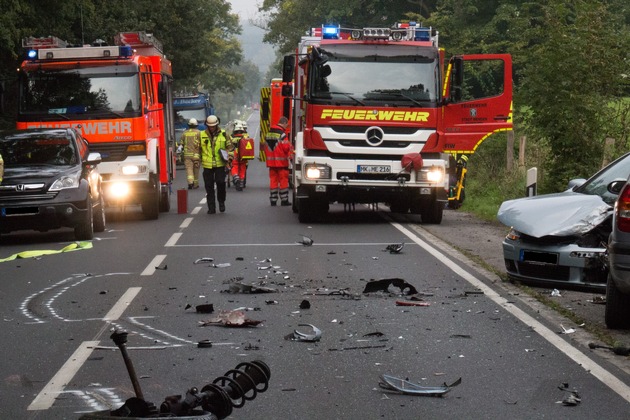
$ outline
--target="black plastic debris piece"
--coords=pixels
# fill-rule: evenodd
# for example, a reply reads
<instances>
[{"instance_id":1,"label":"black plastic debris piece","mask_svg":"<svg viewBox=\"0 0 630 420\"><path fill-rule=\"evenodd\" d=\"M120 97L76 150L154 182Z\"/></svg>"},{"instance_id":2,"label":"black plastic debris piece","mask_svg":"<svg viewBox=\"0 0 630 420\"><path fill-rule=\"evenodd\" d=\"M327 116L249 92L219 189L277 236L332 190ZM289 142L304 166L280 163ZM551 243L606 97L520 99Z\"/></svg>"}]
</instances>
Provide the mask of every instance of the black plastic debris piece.
<instances>
[{"instance_id":1,"label":"black plastic debris piece","mask_svg":"<svg viewBox=\"0 0 630 420\"><path fill-rule=\"evenodd\" d=\"M381 337L385 335L382 332L376 331L375 332L369 333L364 334L363 337Z\"/></svg>"},{"instance_id":2,"label":"black plastic debris piece","mask_svg":"<svg viewBox=\"0 0 630 420\"><path fill-rule=\"evenodd\" d=\"M567 381L557 387L562 391L569 393L561 402L564 406L575 406L581 404L581 398L577 390L575 389L570 390Z\"/></svg>"},{"instance_id":3,"label":"black plastic debris piece","mask_svg":"<svg viewBox=\"0 0 630 420\"><path fill-rule=\"evenodd\" d=\"M469 290L464 292L465 297L466 296L473 295L484 295L484 293L482 290L476 289L478 290Z\"/></svg>"},{"instance_id":4,"label":"black plastic debris piece","mask_svg":"<svg viewBox=\"0 0 630 420\"><path fill-rule=\"evenodd\" d=\"M187 304L184 309L185 310L187 310L191 308L193 306L189 304Z\"/></svg>"},{"instance_id":5,"label":"black plastic debris piece","mask_svg":"<svg viewBox=\"0 0 630 420\"><path fill-rule=\"evenodd\" d=\"M399 278L392 278L390 279L374 280L367 283L362 293L386 292L397 295L414 295L418 293L414 286L408 283L404 280Z\"/></svg>"},{"instance_id":6,"label":"black plastic debris piece","mask_svg":"<svg viewBox=\"0 0 630 420\"><path fill-rule=\"evenodd\" d=\"M267 300L264 302L268 305L277 305L279 302L275 300Z\"/></svg>"},{"instance_id":7,"label":"black plastic debris piece","mask_svg":"<svg viewBox=\"0 0 630 420\"><path fill-rule=\"evenodd\" d=\"M312 246L313 244L313 240L310 236L302 235L301 234L301 239L297 242L305 246Z\"/></svg>"},{"instance_id":8,"label":"black plastic debris piece","mask_svg":"<svg viewBox=\"0 0 630 420\"><path fill-rule=\"evenodd\" d=\"M227 293L231 293L235 294L239 293L246 294L275 293L278 291L276 289L268 287L256 285L246 284L238 282L234 282L236 283L232 283L227 287L229 288L223 292Z\"/></svg>"},{"instance_id":9,"label":"black plastic debris piece","mask_svg":"<svg viewBox=\"0 0 630 420\"><path fill-rule=\"evenodd\" d=\"M461 377L451 384L444 384L440 386L421 386L406 380L383 374L380 376L379 387L386 390L397 392L407 395L434 396L441 396L447 393L454 387L461 384Z\"/></svg>"},{"instance_id":10,"label":"black plastic debris piece","mask_svg":"<svg viewBox=\"0 0 630 420\"><path fill-rule=\"evenodd\" d=\"M392 244L388 245L385 249L385 251L389 251L392 254L396 254L401 253L401 252L403 249L405 244L404 243L400 243L398 244Z\"/></svg>"},{"instance_id":11,"label":"black plastic debris piece","mask_svg":"<svg viewBox=\"0 0 630 420\"><path fill-rule=\"evenodd\" d=\"M167 264L166 264L162 266L156 266L155 269L158 270L167 270Z\"/></svg>"},{"instance_id":12,"label":"black plastic debris piece","mask_svg":"<svg viewBox=\"0 0 630 420\"><path fill-rule=\"evenodd\" d=\"M309 301L307 300L302 300L299 307L301 309L310 309L311 305Z\"/></svg>"},{"instance_id":13,"label":"black plastic debris piece","mask_svg":"<svg viewBox=\"0 0 630 420\"><path fill-rule=\"evenodd\" d=\"M199 313L213 313L214 311L214 309L213 304L203 304L199 305L196 305L196 312Z\"/></svg>"},{"instance_id":14,"label":"black plastic debris piece","mask_svg":"<svg viewBox=\"0 0 630 420\"><path fill-rule=\"evenodd\" d=\"M209 340L205 339L198 342L197 347L200 348L208 348L212 347L212 342Z\"/></svg>"}]
</instances>

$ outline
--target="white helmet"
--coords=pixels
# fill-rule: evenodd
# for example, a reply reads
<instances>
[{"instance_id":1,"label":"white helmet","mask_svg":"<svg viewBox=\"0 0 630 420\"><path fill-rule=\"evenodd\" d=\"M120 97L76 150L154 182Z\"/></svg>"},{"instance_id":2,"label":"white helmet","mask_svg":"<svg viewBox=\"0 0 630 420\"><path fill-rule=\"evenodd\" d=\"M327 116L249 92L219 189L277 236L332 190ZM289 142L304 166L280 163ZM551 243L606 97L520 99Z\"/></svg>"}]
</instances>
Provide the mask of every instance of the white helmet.
<instances>
[{"instance_id":1,"label":"white helmet","mask_svg":"<svg viewBox=\"0 0 630 420\"><path fill-rule=\"evenodd\" d=\"M246 131L246 128L242 121L236 120L234 123L234 130L232 131Z\"/></svg>"},{"instance_id":2,"label":"white helmet","mask_svg":"<svg viewBox=\"0 0 630 420\"><path fill-rule=\"evenodd\" d=\"M189 118L188 125L192 127L196 127L198 126L198 122L195 118L191 118L190 120Z\"/></svg>"},{"instance_id":3,"label":"white helmet","mask_svg":"<svg viewBox=\"0 0 630 420\"><path fill-rule=\"evenodd\" d=\"M207 117L206 121L206 125L210 127L213 127L218 125L219 124L219 120L215 115L211 115Z\"/></svg>"}]
</instances>

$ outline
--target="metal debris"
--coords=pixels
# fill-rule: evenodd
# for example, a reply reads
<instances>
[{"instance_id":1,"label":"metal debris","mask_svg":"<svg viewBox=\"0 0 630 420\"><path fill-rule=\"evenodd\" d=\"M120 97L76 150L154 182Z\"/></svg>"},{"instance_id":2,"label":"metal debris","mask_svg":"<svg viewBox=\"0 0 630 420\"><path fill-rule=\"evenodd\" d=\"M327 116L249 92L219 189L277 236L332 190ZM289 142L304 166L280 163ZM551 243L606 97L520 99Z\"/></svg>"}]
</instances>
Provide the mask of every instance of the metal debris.
<instances>
[{"instance_id":1,"label":"metal debris","mask_svg":"<svg viewBox=\"0 0 630 420\"><path fill-rule=\"evenodd\" d=\"M272 288L261 286L241 283L241 282L230 283L228 290L224 291L227 293L232 293L236 294L237 293L248 294L271 293L275 293L278 291Z\"/></svg>"},{"instance_id":2,"label":"metal debris","mask_svg":"<svg viewBox=\"0 0 630 420\"><path fill-rule=\"evenodd\" d=\"M426 307L430 306L430 302L414 301L396 301L396 306L415 306Z\"/></svg>"},{"instance_id":3,"label":"metal debris","mask_svg":"<svg viewBox=\"0 0 630 420\"><path fill-rule=\"evenodd\" d=\"M426 387L415 384L406 380L383 374L380 377L379 385L382 389L399 392L403 394L410 395L439 396L443 395L450 391L454 387L461 384L461 377L450 385L445 383L441 386Z\"/></svg>"},{"instance_id":4,"label":"metal debris","mask_svg":"<svg viewBox=\"0 0 630 420\"><path fill-rule=\"evenodd\" d=\"M412 285L408 283L404 280L399 278L388 279L376 280L368 282L364 288L363 293L383 292L387 292L391 294L398 295L414 295L418 293L416 289Z\"/></svg>"},{"instance_id":5,"label":"metal debris","mask_svg":"<svg viewBox=\"0 0 630 420\"><path fill-rule=\"evenodd\" d=\"M200 258L194 261L194 264L197 264L209 262L213 262L214 260L214 258L208 257L202 257L204 258Z\"/></svg>"},{"instance_id":6,"label":"metal debris","mask_svg":"<svg viewBox=\"0 0 630 420\"><path fill-rule=\"evenodd\" d=\"M215 326L236 327L240 327L255 326L259 325L262 321L257 320L253 320L246 317L244 312L239 310L229 311L221 310L218 315L212 318L205 321L200 322L200 326Z\"/></svg>"}]
</instances>

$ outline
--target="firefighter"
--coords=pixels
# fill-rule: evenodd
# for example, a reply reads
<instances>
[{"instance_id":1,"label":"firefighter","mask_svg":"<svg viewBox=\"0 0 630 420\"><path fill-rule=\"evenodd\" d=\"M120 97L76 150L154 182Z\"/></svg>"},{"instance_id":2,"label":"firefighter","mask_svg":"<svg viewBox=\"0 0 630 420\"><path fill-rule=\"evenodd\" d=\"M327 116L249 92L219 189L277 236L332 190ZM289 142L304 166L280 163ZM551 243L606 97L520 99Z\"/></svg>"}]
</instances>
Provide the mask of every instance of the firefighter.
<instances>
[{"instance_id":1,"label":"firefighter","mask_svg":"<svg viewBox=\"0 0 630 420\"><path fill-rule=\"evenodd\" d=\"M231 173L234 184L237 191L242 191L246 184L246 174L249 160L254 159L254 143L252 138L248 135L245 121L236 120L234 125L234 129L232 134L234 147L234 158L232 162L232 166Z\"/></svg>"},{"instance_id":2,"label":"firefighter","mask_svg":"<svg viewBox=\"0 0 630 420\"><path fill-rule=\"evenodd\" d=\"M219 212L225 212L226 187L226 169L233 157L233 145L228 135L219 126L220 121L215 115L207 116L206 123L206 129L201 132L201 164L203 168L203 178L206 191L206 195L208 207L208 214L216 214L215 189L215 184L217 189L216 198L219 204Z\"/></svg>"},{"instance_id":3,"label":"firefighter","mask_svg":"<svg viewBox=\"0 0 630 420\"><path fill-rule=\"evenodd\" d=\"M199 185L200 157L200 152L201 132L198 128L198 122L195 118L191 118L188 122L188 128L183 133L180 139L180 144L183 146L184 162L187 177L188 189L197 189Z\"/></svg>"},{"instance_id":4,"label":"firefighter","mask_svg":"<svg viewBox=\"0 0 630 420\"><path fill-rule=\"evenodd\" d=\"M288 120L285 116L281 117L276 125L271 127L269 132L266 137L265 145L266 163L269 169L270 187L270 205L275 207L279 196L281 202L281 206L288 206L292 204L289 201L289 162L293 154L293 148L287 136L286 131L288 124Z\"/></svg>"}]
</instances>

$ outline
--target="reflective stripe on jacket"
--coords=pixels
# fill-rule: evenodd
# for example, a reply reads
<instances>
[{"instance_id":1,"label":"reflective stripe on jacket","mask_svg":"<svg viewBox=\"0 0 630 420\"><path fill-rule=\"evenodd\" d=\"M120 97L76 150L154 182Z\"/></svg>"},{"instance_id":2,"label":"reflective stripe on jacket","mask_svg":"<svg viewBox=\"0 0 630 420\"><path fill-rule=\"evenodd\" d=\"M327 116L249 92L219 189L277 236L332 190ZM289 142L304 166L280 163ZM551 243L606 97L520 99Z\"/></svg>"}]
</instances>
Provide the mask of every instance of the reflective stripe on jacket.
<instances>
[{"instance_id":1,"label":"reflective stripe on jacket","mask_svg":"<svg viewBox=\"0 0 630 420\"><path fill-rule=\"evenodd\" d=\"M184 157L196 159L200 159L201 131L196 128L187 128L183 133L180 140L183 146Z\"/></svg>"},{"instance_id":2,"label":"reflective stripe on jacket","mask_svg":"<svg viewBox=\"0 0 630 420\"><path fill-rule=\"evenodd\" d=\"M279 127L273 127L267 135L265 146L266 161L267 167L276 168L289 168L289 160L293 153L293 149L292 146L283 130Z\"/></svg>"}]
</instances>

